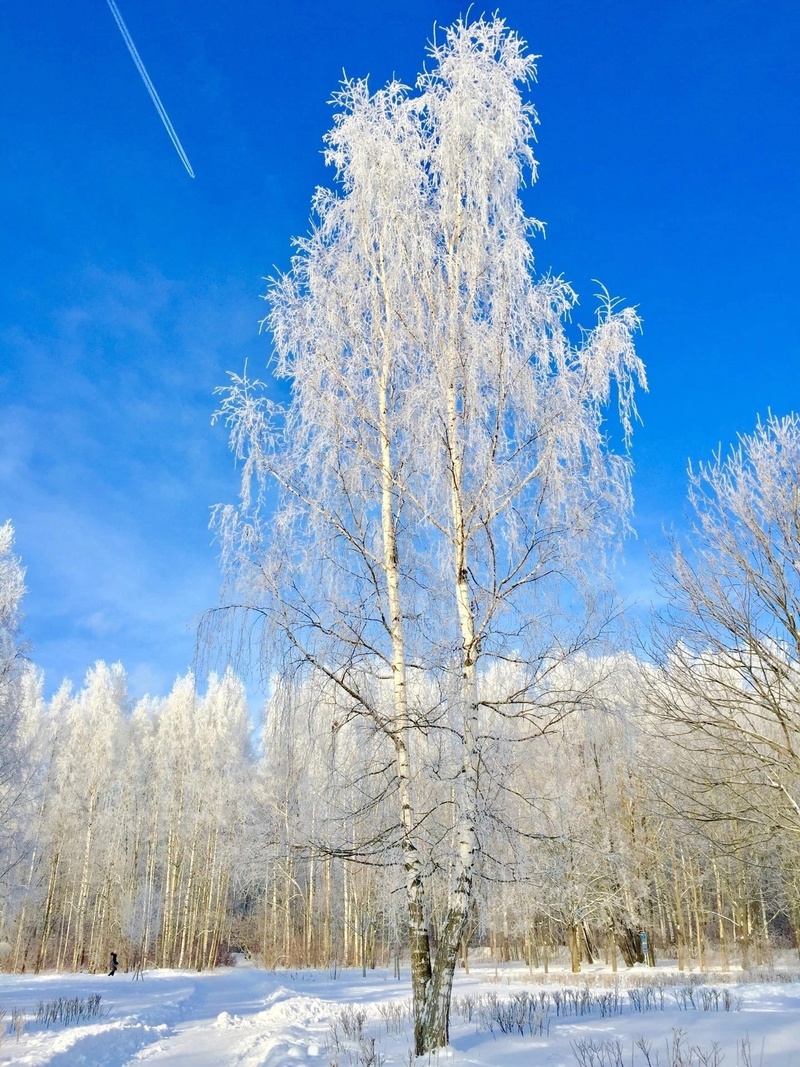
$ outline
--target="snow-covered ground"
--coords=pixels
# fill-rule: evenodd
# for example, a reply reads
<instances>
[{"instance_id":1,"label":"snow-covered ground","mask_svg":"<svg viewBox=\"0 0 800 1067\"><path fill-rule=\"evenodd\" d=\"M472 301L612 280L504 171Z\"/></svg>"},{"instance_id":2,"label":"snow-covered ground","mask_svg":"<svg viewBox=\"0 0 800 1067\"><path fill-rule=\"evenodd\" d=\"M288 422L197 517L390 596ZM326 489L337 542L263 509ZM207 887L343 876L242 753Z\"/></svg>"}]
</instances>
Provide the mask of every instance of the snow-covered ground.
<instances>
[{"instance_id":1,"label":"snow-covered ground","mask_svg":"<svg viewBox=\"0 0 800 1067\"><path fill-rule=\"evenodd\" d=\"M361 972L294 971L270 972L243 965L207 973L151 971L139 981L119 972L114 978L84 975L0 976L0 1012L4 1012L0 1064L174 1067L398 1067L410 1064L409 976L398 982L385 971ZM678 975L663 967L654 972L641 967L616 977L599 968L577 978L557 973L531 981L525 969L480 967L457 977L451 1048L417 1062L462 1067L730 1067L800 1067L800 983L767 976ZM84 1002L99 995L100 1015L66 1025L36 1021L38 1006L67 998ZM651 994L637 993L637 984L651 979L660 983ZM24 1027L18 1037L13 1024L24 1016ZM511 1004L525 1033L511 1020Z\"/></svg>"}]
</instances>

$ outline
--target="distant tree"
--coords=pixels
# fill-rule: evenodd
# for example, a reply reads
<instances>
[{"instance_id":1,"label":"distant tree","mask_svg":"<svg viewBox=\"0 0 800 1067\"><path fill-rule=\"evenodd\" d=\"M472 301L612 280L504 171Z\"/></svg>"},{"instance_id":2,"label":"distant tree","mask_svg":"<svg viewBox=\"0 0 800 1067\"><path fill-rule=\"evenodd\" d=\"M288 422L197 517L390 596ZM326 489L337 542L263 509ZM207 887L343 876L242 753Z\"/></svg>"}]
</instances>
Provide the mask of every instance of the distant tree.
<instances>
[{"instance_id":1,"label":"distant tree","mask_svg":"<svg viewBox=\"0 0 800 1067\"><path fill-rule=\"evenodd\" d=\"M519 38L498 18L454 25L431 50L432 68L418 79L416 96L395 81L372 95L365 81L346 81L335 98L340 111L325 142L341 191L317 191L312 235L300 240L291 271L272 284L268 320L276 348L275 376L291 382L292 399L284 406L265 395L260 382L234 376L220 406L243 470L241 504L218 509L217 521L245 625L263 619L270 642L299 670L339 690L327 736L360 725L362 744L383 753L362 783L365 793L396 811L380 843L384 852L398 849L405 873L417 1053L447 1044L452 978L481 854L482 787L493 736L508 721L517 737L543 733L572 705L548 698L549 670L589 642L602 624L585 612L586 577L602 569L602 545L625 524L630 504L628 460L610 450L603 415L616 396L624 443L631 434L635 385L645 377L632 343L638 315L603 298L597 324L575 345L563 325L577 299L567 283L550 276L534 279L530 234L539 224L526 217L518 195L525 171L536 168L531 148L536 114L517 88L532 78L535 64ZM428 931L432 843L438 837L452 879L433 952ZM486 667L513 659L513 689L481 687ZM410 693L410 674L427 682Z\"/></svg>"},{"instance_id":2,"label":"distant tree","mask_svg":"<svg viewBox=\"0 0 800 1067\"><path fill-rule=\"evenodd\" d=\"M690 473L691 531L686 549L676 543L672 560L662 567L661 580L669 602L657 628L657 654L663 671L654 697L672 724L672 740L682 748L684 784L695 814L706 820L736 820L749 823L768 836L780 831L800 835L800 416L780 418L770 415L723 457L722 452Z\"/></svg>"},{"instance_id":3,"label":"distant tree","mask_svg":"<svg viewBox=\"0 0 800 1067\"><path fill-rule=\"evenodd\" d=\"M118 835L122 828L120 805L123 785L118 779L119 759L128 704L126 675L120 662L112 665L99 661L87 673L83 687L66 708L64 733L57 757L60 802L56 814L61 822L62 863L68 871L63 890L69 893L72 942L61 941L58 966L104 968L111 946L98 944L99 925L96 919L95 905L98 898L109 901L114 880L114 862L117 856Z\"/></svg>"},{"instance_id":4,"label":"distant tree","mask_svg":"<svg viewBox=\"0 0 800 1067\"><path fill-rule=\"evenodd\" d=\"M23 682L27 667L20 638L21 604L25 590L24 581L25 572L20 560L14 553L14 532L12 522L8 521L0 527L0 880L19 859L20 853L16 829L15 816L19 809L26 780L23 762L21 729L25 688Z\"/></svg>"}]
</instances>

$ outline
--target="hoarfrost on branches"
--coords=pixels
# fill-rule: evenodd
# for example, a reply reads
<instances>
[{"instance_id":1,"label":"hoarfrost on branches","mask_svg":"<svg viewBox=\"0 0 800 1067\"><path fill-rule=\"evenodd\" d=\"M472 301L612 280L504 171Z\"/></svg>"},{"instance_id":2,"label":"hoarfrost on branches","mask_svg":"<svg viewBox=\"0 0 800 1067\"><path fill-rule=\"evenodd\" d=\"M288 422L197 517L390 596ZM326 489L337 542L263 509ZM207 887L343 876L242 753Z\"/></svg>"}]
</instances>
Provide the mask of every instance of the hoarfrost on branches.
<instances>
[{"instance_id":1,"label":"hoarfrost on branches","mask_svg":"<svg viewBox=\"0 0 800 1067\"><path fill-rule=\"evenodd\" d=\"M683 749L692 787L690 801L707 821L740 820L769 837L779 830L800 834L800 717L797 712L800 695L800 417L793 414L781 419L771 414L724 456L722 451L690 472L691 540L685 549L675 544L672 562L662 565L661 579L669 600L655 638L663 672L655 698L673 725L673 738Z\"/></svg>"}]
</instances>

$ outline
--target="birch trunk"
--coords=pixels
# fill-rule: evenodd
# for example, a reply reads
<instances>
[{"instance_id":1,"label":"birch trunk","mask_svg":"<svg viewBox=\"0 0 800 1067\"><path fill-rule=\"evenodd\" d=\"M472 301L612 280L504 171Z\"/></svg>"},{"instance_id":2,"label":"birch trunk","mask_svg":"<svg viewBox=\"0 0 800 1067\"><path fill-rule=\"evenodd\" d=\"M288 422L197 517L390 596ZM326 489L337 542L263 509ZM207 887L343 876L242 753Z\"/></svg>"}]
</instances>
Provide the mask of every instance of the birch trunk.
<instances>
[{"instance_id":1,"label":"birch trunk","mask_svg":"<svg viewBox=\"0 0 800 1067\"><path fill-rule=\"evenodd\" d=\"M61 855L57 849L52 855L43 923L43 930L34 971L37 975L45 964L52 926L55 894Z\"/></svg>"},{"instance_id":2,"label":"birch trunk","mask_svg":"<svg viewBox=\"0 0 800 1067\"><path fill-rule=\"evenodd\" d=\"M463 506L463 474L459 428L457 385L454 379L448 389L448 415L447 444L452 478L450 499L454 557L454 580L462 645L461 689L460 706L456 710L461 731L462 760L456 785L455 850L452 885L448 910L440 929L431 978L427 984L418 1034L415 1024L417 1055L448 1045L449 1021L453 979L459 948L468 924L476 857L478 853L477 821L478 773L478 721L477 644L469 584L468 559L468 535Z\"/></svg>"},{"instance_id":3,"label":"birch trunk","mask_svg":"<svg viewBox=\"0 0 800 1067\"><path fill-rule=\"evenodd\" d=\"M182 927L180 941L180 947L177 967L182 970L187 949L187 940L190 935L190 915L194 886L194 872L200 816L199 806L195 818L191 841L188 869L181 911L181 923Z\"/></svg>"},{"instance_id":4,"label":"birch trunk","mask_svg":"<svg viewBox=\"0 0 800 1067\"><path fill-rule=\"evenodd\" d=\"M76 971L83 962L84 952L86 912L88 903L91 855L92 851L96 794L92 792L89 798L85 844L75 924L75 939L72 960L72 970Z\"/></svg>"},{"instance_id":5,"label":"birch trunk","mask_svg":"<svg viewBox=\"0 0 800 1067\"><path fill-rule=\"evenodd\" d=\"M139 961L141 966L145 967L149 957L152 922L153 903L155 895L155 881L158 837L157 833L158 821L157 813L153 825L153 835L148 844L148 854L145 897L144 904L145 913L144 918L144 926L141 944L138 947L141 954Z\"/></svg>"},{"instance_id":6,"label":"birch trunk","mask_svg":"<svg viewBox=\"0 0 800 1067\"><path fill-rule=\"evenodd\" d=\"M415 818L412 790L411 743L411 726L408 710L405 645L404 638L394 496L395 485L389 412L390 359L386 348L380 384L381 510L383 545L391 645L391 664L395 721L392 736L394 747L402 830L401 845L405 875L414 1022L415 1049L418 1056L432 1047L428 1042L427 1006L432 976L429 938L425 917L423 872L415 837Z\"/></svg>"}]
</instances>

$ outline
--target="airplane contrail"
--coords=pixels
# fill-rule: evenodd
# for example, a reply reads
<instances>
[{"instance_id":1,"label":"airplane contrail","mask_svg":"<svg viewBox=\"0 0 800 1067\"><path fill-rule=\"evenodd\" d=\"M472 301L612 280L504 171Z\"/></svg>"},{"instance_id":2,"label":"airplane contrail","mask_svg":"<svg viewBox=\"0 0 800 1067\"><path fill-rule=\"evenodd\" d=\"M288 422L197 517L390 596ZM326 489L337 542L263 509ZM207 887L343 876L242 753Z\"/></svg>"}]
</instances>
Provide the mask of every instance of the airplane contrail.
<instances>
[{"instance_id":1,"label":"airplane contrail","mask_svg":"<svg viewBox=\"0 0 800 1067\"><path fill-rule=\"evenodd\" d=\"M132 58L149 94L177 152L190 177L195 177L192 167L174 128L141 59L134 43L114 0L107 0L109 6Z\"/></svg>"}]
</instances>

